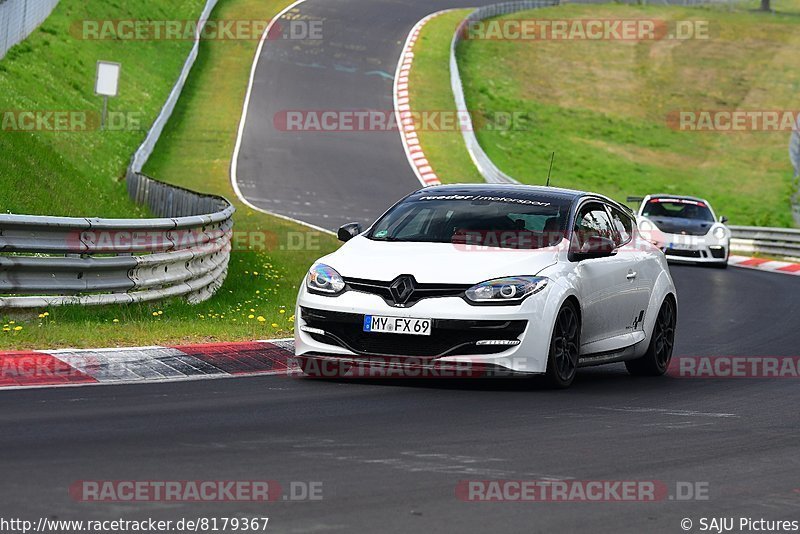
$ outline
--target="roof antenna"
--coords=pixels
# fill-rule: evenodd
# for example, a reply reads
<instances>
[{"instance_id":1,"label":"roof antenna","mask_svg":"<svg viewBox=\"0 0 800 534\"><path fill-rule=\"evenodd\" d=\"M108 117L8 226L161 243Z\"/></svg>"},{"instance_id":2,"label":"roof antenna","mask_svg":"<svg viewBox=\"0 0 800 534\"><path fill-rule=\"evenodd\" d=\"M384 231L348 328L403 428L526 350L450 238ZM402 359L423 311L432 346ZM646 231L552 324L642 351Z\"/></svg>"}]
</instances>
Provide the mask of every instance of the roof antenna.
<instances>
[{"instance_id":1,"label":"roof antenna","mask_svg":"<svg viewBox=\"0 0 800 534\"><path fill-rule=\"evenodd\" d=\"M555 151L553 151L551 155L551 159L547 177L547 181L546 186L549 187L550 185L550 178L553 165L553 163L555 155Z\"/></svg>"}]
</instances>

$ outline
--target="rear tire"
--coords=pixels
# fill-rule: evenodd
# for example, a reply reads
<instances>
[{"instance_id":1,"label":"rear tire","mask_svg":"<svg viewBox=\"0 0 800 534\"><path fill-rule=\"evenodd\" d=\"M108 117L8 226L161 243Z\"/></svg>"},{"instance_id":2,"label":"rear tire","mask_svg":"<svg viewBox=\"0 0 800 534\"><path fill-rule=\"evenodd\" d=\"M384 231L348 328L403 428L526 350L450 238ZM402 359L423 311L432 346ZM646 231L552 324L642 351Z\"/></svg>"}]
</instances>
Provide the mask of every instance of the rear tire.
<instances>
[{"instance_id":1,"label":"rear tire","mask_svg":"<svg viewBox=\"0 0 800 534\"><path fill-rule=\"evenodd\" d=\"M624 362L629 373L636 376L660 376L666 373L671 360L673 351L676 317L676 308L673 299L668 296L662 304L654 325L648 350L643 357Z\"/></svg>"},{"instance_id":2,"label":"rear tire","mask_svg":"<svg viewBox=\"0 0 800 534\"><path fill-rule=\"evenodd\" d=\"M568 388L576 377L580 342L580 320L575 305L570 301L566 301L560 309L557 315L551 339L546 372L546 380L550 387L560 389Z\"/></svg>"}]
</instances>

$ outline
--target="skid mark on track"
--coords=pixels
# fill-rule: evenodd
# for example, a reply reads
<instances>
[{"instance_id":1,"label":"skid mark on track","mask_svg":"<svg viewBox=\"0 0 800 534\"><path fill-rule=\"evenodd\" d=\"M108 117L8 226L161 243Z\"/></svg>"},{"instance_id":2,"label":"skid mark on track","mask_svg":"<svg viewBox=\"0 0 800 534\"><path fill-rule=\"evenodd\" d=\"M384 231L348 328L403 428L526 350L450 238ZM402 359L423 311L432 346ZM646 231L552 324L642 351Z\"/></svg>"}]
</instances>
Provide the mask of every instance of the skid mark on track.
<instances>
[{"instance_id":1,"label":"skid mark on track","mask_svg":"<svg viewBox=\"0 0 800 534\"><path fill-rule=\"evenodd\" d=\"M361 443L362 451L354 455L352 448L335 446L330 441L326 443L327 450L310 448L299 450L300 455L305 457L365 465L377 465L409 473L427 473L494 478L516 478L526 477L547 480L569 480L573 477L510 469L498 464L512 463L508 459L496 457L478 457L446 453L434 453L423 451L403 451L390 456L373 455L378 447L366 447ZM332 447L344 449L340 452L329 449Z\"/></svg>"},{"instance_id":2,"label":"skid mark on track","mask_svg":"<svg viewBox=\"0 0 800 534\"><path fill-rule=\"evenodd\" d=\"M735 414L729 413L701 412L692 410L686 410L640 407L598 407L597 409L609 411L632 413L652 414L685 417L701 417L724 418L738 418L739 416Z\"/></svg>"}]
</instances>

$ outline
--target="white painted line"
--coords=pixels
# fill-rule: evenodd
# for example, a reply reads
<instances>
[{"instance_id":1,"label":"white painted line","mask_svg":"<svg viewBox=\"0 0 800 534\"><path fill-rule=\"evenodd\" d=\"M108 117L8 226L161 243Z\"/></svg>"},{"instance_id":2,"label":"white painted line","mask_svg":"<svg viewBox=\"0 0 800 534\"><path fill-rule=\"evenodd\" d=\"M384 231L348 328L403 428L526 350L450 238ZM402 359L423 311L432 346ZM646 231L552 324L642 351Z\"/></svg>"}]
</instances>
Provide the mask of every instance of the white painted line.
<instances>
[{"instance_id":1,"label":"white painted line","mask_svg":"<svg viewBox=\"0 0 800 534\"><path fill-rule=\"evenodd\" d=\"M337 235L332 231L294 218L269 211L259 207L247 200L240 190L238 183L238 159L245 127L258 63L264 45L268 38L269 33L278 20L288 12L307 0L296 0L273 17L265 29L259 41L252 64L248 85L242 109L237 136L230 167L230 178L232 187L236 195L241 202L253 210L302 225L315 230L331 235Z\"/></svg>"}]
</instances>

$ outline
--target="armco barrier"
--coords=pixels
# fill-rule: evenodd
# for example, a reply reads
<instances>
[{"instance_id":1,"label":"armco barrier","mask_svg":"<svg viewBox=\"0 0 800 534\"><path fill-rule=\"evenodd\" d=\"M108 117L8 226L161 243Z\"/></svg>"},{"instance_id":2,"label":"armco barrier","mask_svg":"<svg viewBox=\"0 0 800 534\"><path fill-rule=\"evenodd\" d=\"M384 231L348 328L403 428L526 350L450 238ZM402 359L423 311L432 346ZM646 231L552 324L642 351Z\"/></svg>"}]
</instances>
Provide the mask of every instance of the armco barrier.
<instances>
[{"instance_id":1,"label":"armco barrier","mask_svg":"<svg viewBox=\"0 0 800 534\"><path fill-rule=\"evenodd\" d=\"M41 308L68 304L91 305L141 302L185 295L191 303L206 300L217 290L226 276L229 259L233 208L225 199L203 195L171 187L139 175L129 186L132 193L164 218L154 219L110 219L12 215L0 215L0 296L0 308Z\"/></svg>"},{"instance_id":2,"label":"armco barrier","mask_svg":"<svg viewBox=\"0 0 800 534\"><path fill-rule=\"evenodd\" d=\"M57 5L59 0L0 0L0 60L4 57L9 49L22 41L46 19Z\"/></svg>"},{"instance_id":3,"label":"armco barrier","mask_svg":"<svg viewBox=\"0 0 800 534\"><path fill-rule=\"evenodd\" d=\"M732 235L731 248L736 251L792 258L800 258L800 229L754 227L740 226L731 226Z\"/></svg>"},{"instance_id":4,"label":"armco barrier","mask_svg":"<svg viewBox=\"0 0 800 534\"><path fill-rule=\"evenodd\" d=\"M193 46L184 64L180 74L168 98L150 129L144 141L137 150L132 158L129 168L129 173L140 173L153 151L163 130L172 114L181 94L186 81L199 53L202 33L218 0L208 0L200 17Z\"/></svg>"},{"instance_id":5,"label":"armco barrier","mask_svg":"<svg viewBox=\"0 0 800 534\"><path fill-rule=\"evenodd\" d=\"M147 206L157 219L109 219L16 215L12 214L0 215L0 309L42 308L69 304L92 305L143 302L178 296L185 297L191 302L200 302L210 297L220 287L226 276L229 260L234 208L225 198L201 194L153 180L141 172L173 111L198 52L199 35L218 0L208 0L198 26L198 36L168 99L131 162L126 176L128 193L135 202Z\"/></svg>"}]
</instances>

